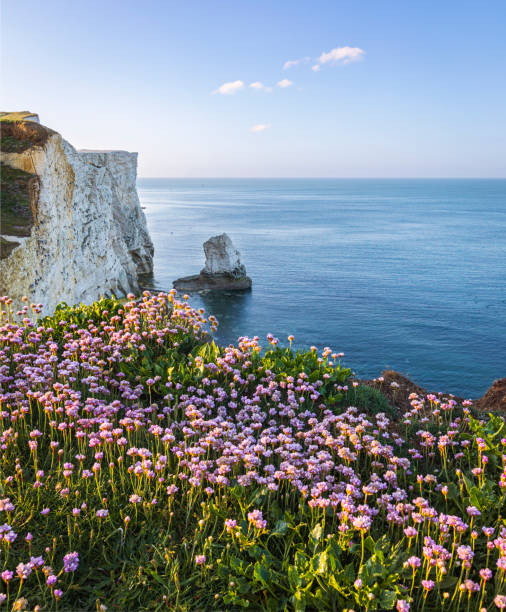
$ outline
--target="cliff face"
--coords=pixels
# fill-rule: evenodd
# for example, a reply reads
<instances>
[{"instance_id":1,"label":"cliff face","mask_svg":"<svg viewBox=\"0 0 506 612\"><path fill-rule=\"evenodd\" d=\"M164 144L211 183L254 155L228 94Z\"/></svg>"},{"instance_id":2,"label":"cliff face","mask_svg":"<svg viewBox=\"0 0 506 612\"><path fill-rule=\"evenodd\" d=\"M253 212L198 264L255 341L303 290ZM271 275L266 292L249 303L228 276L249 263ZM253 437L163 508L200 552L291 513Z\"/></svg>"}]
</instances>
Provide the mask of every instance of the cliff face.
<instances>
[{"instance_id":1,"label":"cliff face","mask_svg":"<svg viewBox=\"0 0 506 612\"><path fill-rule=\"evenodd\" d=\"M18 301L25 294L31 302L44 303L44 313L51 313L58 302L64 301L70 304L82 302L89 303L103 295L113 294L120 296L139 290L139 275L152 273L153 247L136 191L137 154L123 151L77 151L57 133L48 130L46 141L23 149L14 145L2 149L1 160L8 175L14 171L25 178L25 195L15 192L10 208L2 206L2 239L3 257L1 262L0 291ZM17 225L24 202L26 213L23 222Z\"/></svg>"}]
</instances>

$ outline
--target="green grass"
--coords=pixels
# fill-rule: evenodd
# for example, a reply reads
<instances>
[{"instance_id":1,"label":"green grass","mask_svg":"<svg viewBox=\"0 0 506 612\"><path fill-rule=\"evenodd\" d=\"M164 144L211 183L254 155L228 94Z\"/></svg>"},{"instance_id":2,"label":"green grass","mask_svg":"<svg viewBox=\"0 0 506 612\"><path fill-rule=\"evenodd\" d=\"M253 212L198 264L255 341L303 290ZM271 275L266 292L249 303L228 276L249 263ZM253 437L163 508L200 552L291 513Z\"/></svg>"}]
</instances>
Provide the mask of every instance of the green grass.
<instances>
[{"instance_id":1,"label":"green grass","mask_svg":"<svg viewBox=\"0 0 506 612\"><path fill-rule=\"evenodd\" d=\"M385 414L392 418L396 419L399 415L399 411L392 406L385 395L378 389L365 385L360 385L355 389L350 391L346 399L346 405L352 405L365 410L368 414L375 415L381 413Z\"/></svg>"},{"instance_id":2,"label":"green grass","mask_svg":"<svg viewBox=\"0 0 506 612\"><path fill-rule=\"evenodd\" d=\"M10 122L30 120L26 118L33 116L35 114L28 111L23 111L19 112L0 112L0 122Z\"/></svg>"},{"instance_id":3,"label":"green grass","mask_svg":"<svg viewBox=\"0 0 506 612\"><path fill-rule=\"evenodd\" d=\"M9 236L15 236L26 237L30 236L34 220L31 199L31 190L35 187L36 176L19 169L13 168L2 163L0 164L1 196L0 225L2 234ZM15 243L5 243L5 240L2 244L2 258L7 257L12 249L9 245Z\"/></svg>"},{"instance_id":4,"label":"green grass","mask_svg":"<svg viewBox=\"0 0 506 612\"><path fill-rule=\"evenodd\" d=\"M11 255L12 251L21 243L15 241L7 240L0 236L0 260L5 259Z\"/></svg>"}]
</instances>

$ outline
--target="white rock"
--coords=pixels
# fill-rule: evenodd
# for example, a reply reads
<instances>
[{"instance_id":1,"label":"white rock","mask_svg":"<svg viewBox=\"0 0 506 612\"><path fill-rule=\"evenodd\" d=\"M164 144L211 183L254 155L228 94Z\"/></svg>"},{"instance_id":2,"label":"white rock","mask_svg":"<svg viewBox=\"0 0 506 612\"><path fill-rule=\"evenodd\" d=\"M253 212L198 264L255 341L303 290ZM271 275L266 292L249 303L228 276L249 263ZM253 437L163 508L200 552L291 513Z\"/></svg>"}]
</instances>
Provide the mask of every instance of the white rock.
<instances>
[{"instance_id":1,"label":"white rock","mask_svg":"<svg viewBox=\"0 0 506 612\"><path fill-rule=\"evenodd\" d=\"M0 294L11 296L16 304L24 294L32 302L45 304L43 314L51 313L58 302L77 303L90 303L101 296L113 293L118 296L139 291L138 274L152 272L153 248L136 190L137 153L122 151L77 151L57 133L50 136L44 146L31 148L21 153L2 153L1 160L8 165L38 175L39 191L35 217L30 237L26 239L5 259L1 261Z\"/></svg>"},{"instance_id":2,"label":"white rock","mask_svg":"<svg viewBox=\"0 0 506 612\"><path fill-rule=\"evenodd\" d=\"M249 290L252 286L252 279L246 275L246 267L240 263L240 252L236 249L228 235L224 234L212 237L206 241L203 246L206 257L205 267L201 270L200 274L174 280L173 285L177 290L186 291L195 291L210 290L214 291L243 290Z\"/></svg>"},{"instance_id":3,"label":"white rock","mask_svg":"<svg viewBox=\"0 0 506 612\"><path fill-rule=\"evenodd\" d=\"M205 265L201 273L209 275L221 274L225 274L237 277L246 275L245 267L240 263L240 254L227 234L223 234L212 237L205 242L203 246L206 257Z\"/></svg>"}]
</instances>

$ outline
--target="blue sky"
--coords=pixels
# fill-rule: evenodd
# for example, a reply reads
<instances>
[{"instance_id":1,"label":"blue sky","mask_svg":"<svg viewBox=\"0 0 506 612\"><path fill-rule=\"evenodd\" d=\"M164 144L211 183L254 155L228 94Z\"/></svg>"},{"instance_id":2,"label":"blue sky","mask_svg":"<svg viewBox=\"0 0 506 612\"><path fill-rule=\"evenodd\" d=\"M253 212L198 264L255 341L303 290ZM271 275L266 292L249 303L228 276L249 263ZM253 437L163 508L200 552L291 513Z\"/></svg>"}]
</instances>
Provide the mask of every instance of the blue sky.
<instances>
[{"instance_id":1,"label":"blue sky","mask_svg":"<svg viewBox=\"0 0 506 612\"><path fill-rule=\"evenodd\" d=\"M43 122L58 131L77 148L115 148L139 151L139 176L306 177L506 177L506 4L504 0L476 2L445 0L416 2L377 0L356 2L229 0L131 1L16 0L2 2L2 109L38 111ZM217 90L227 83L236 83L236 93L221 93ZM285 69L286 61L304 60Z\"/></svg>"}]
</instances>

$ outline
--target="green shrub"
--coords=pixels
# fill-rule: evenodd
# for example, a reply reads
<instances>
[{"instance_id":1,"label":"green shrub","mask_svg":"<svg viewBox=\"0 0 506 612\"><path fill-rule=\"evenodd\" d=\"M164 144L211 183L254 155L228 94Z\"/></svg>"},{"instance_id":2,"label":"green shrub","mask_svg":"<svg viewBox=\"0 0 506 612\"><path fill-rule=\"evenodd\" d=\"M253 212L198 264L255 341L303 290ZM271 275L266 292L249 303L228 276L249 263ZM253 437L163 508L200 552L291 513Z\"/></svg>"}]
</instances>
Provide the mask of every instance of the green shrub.
<instances>
[{"instance_id":1,"label":"green shrub","mask_svg":"<svg viewBox=\"0 0 506 612\"><path fill-rule=\"evenodd\" d=\"M341 404L346 407L349 406L354 406L362 410L371 415L382 413L386 414L393 418L398 418L399 412L390 403L385 395L378 389L367 385L359 384L357 387L349 389L347 393L342 394Z\"/></svg>"}]
</instances>

